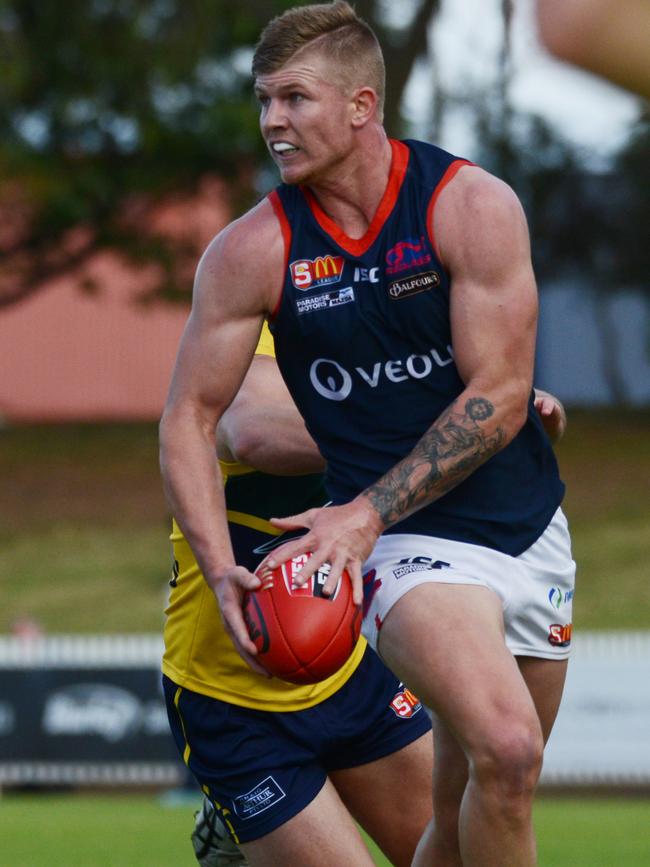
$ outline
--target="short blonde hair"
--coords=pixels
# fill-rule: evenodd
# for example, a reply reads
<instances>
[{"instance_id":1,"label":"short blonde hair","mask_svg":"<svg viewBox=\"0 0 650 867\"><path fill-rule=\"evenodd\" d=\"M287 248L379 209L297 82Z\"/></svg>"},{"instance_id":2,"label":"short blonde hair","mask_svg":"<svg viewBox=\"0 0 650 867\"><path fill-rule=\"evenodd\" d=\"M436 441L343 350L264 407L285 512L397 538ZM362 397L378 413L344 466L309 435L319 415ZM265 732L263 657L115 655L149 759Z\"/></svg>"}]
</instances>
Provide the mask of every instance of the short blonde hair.
<instances>
[{"instance_id":1,"label":"short blonde hair","mask_svg":"<svg viewBox=\"0 0 650 867\"><path fill-rule=\"evenodd\" d=\"M385 66L381 48L374 32L366 22L359 18L353 8L344 0L291 8L270 21L263 31L256 47L252 63L252 71L254 78L277 71L289 62L299 51L312 46L335 65L338 79L346 85L369 85L378 95L378 115L382 118L385 93Z\"/></svg>"}]
</instances>

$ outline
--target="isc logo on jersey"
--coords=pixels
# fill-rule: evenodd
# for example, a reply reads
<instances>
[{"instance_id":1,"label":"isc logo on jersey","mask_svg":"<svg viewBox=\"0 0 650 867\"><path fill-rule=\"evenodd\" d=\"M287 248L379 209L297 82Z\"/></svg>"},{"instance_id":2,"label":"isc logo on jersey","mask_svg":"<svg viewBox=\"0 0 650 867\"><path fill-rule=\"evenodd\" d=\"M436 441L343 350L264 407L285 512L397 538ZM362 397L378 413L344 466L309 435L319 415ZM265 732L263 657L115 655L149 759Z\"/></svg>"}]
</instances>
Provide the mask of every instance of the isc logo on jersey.
<instances>
[{"instance_id":1,"label":"isc logo on jersey","mask_svg":"<svg viewBox=\"0 0 650 867\"><path fill-rule=\"evenodd\" d=\"M296 260L289 265L293 286L302 291L306 291L313 287L318 287L335 283L341 280L344 264L344 256L324 255L312 260L306 259Z\"/></svg>"},{"instance_id":2,"label":"isc logo on jersey","mask_svg":"<svg viewBox=\"0 0 650 867\"><path fill-rule=\"evenodd\" d=\"M312 576L302 585L298 585L295 580L300 571L309 559L309 554L295 556L289 563L282 564L282 573L288 593L292 596L323 597L323 587L329 575L330 569L330 563L323 563ZM341 584L339 580L333 593L327 598L333 601L337 597Z\"/></svg>"}]
</instances>

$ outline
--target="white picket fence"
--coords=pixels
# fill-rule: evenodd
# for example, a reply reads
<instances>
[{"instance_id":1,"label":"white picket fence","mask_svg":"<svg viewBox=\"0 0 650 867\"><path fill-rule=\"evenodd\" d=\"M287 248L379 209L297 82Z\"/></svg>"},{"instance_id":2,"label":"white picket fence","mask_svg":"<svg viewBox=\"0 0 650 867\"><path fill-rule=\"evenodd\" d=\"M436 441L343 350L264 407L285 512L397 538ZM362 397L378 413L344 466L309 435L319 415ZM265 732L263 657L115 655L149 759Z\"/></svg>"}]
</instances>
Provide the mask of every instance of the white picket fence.
<instances>
[{"instance_id":1,"label":"white picket fence","mask_svg":"<svg viewBox=\"0 0 650 867\"><path fill-rule=\"evenodd\" d=\"M650 632L578 632L574 634L572 655L564 698L545 756L542 783L549 786L613 786L640 787L650 785ZM4 673L15 681L17 671L76 669L82 681L84 669L151 669L152 678L157 677L162 651L162 641L158 635L124 635L120 636L55 636L29 641L0 636L0 684ZM179 772L175 763L139 766L135 755L123 775L120 762L108 762L101 771L111 779L137 783L149 779L152 773L173 777ZM36 763L24 762L14 767L5 754L0 775L0 782L34 780ZM0 755L3 738L12 734L13 708L0 689ZM149 715L150 729L160 735L166 726L162 704L153 715ZM84 764L79 781L101 782L103 776L90 773ZM47 772L62 778L67 766L60 764Z\"/></svg>"}]
</instances>

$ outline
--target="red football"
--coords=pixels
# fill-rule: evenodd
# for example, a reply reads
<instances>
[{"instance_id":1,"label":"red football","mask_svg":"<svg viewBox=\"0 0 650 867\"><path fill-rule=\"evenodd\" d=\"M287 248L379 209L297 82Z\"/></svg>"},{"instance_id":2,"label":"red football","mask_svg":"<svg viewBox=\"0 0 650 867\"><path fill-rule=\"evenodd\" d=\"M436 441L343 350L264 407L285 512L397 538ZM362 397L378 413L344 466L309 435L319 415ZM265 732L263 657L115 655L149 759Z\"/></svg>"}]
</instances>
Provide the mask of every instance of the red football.
<instances>
[{"instance_id":1,"label":"red football","mask_svg":"<svg viewBox=\"0 0 650 867\"><path fill-rule=\"evenodd\" d=\"M301 684L314 683L325 679L336 672L350 656L359 637L362 617L360 606L355 606L352 600L352 586L349 574L345 571L331 597L323 596L322 589L329 573L329 564L324 564L302 587L294 584L294 576L311 555L304 554L287 561L274 569L260 588L247 594L244 603L244 615L250 636L258 650L258 661L270 673L286 681Z\"/></svg>"}]
</instances>

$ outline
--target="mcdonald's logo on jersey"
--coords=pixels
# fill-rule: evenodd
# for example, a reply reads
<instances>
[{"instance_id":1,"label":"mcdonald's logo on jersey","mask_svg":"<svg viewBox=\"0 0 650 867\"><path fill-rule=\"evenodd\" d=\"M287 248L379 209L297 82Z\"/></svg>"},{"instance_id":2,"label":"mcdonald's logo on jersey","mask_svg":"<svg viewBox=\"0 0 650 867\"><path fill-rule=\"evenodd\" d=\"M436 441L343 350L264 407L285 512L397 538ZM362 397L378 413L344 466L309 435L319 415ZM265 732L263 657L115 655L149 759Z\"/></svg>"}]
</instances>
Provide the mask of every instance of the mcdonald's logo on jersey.
<instances>
[{"instance_id":1,"label":"mcdonald's logo on jersey","mask_svg":"<svg viewBox=\"0 0 650 867\"><path fill-rule=\"evenodd\" d=\"M306 259L296 260L290 264L291 279L294 287L302 291L306 291L313 287L317 287L339 282L343 273L344 261L344 256L325 255L317 257L313 260Z\"/></svg>"}]
</instances>

